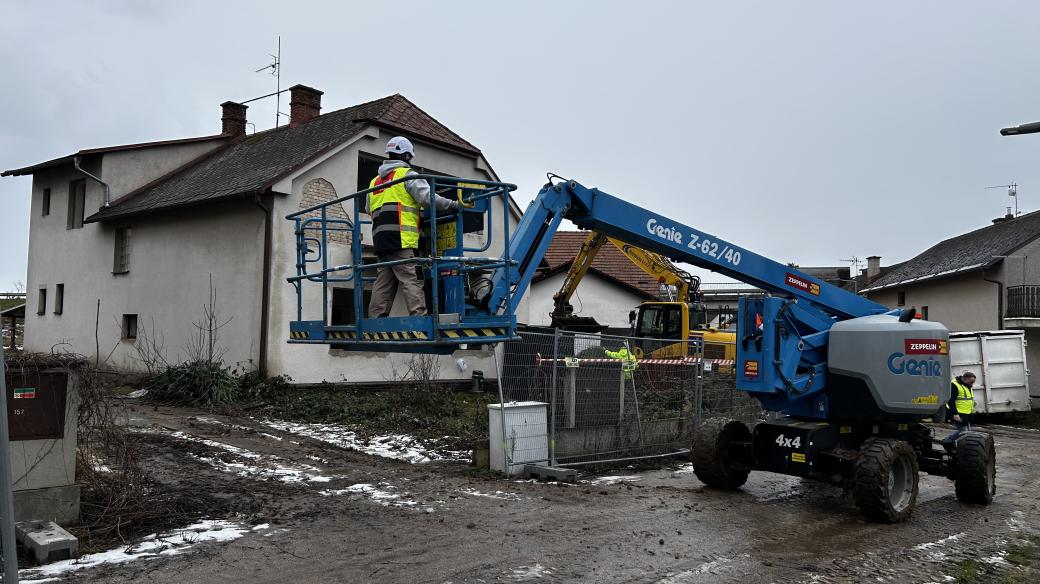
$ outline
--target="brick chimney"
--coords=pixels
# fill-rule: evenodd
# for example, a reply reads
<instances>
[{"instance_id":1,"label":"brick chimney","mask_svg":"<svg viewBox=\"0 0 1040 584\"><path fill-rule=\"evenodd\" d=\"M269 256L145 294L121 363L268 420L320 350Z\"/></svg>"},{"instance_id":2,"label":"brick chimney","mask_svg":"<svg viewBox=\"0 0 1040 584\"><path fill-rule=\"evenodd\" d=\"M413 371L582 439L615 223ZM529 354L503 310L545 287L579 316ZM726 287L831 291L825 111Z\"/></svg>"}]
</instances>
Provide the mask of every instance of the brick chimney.
<instances>
[{"instance_id":1,"label":"brick chimney","mask_svg":"<svg viewBox=\"0 0 1040 584\"><path fill-rule=\"evenodd\" d=\"M867 259L867 281L870 282L879 276L881 271L880 256L869 256Z\"/></svg>"},{"instance_id":2,"label":"brick chimney","mask_svg":"<svg viewBox=\"0 0 1040 584\"><path fill-rule=\"evenodd\" d=\"M290 88L290 121L289 126L294 127L299 125L319 116L320 113L322 92L313 88L299 84Z\"/></svg>"},{"instance_id":3,"label":"brick chimney","mask_svg":"<svg viewBox=\"0 0 1040 584\"><path fill-rule=\"evenodd\" d=\"M248 106L230 101L228 101L221 104L222 110L222 134L234 137L244 136L246 132L246 111Z\"/></svg>"}]
</instances>

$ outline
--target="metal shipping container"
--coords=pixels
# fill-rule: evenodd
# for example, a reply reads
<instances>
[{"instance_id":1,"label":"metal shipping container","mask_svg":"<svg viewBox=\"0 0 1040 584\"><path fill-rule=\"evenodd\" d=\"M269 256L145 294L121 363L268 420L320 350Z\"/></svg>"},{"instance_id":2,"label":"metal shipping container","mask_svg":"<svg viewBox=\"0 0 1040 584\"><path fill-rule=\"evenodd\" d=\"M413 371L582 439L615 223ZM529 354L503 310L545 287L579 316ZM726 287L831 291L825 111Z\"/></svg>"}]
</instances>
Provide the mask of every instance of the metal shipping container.
<instances>
[{"instance_id":1,"label":"metal shipping container","mask_svg":"<svg viewBox=\"0 0 1040 584\"><path fill-rule=\"evenodd\" d=\"M1026 360L1024 331L1004 330L1002 331L950 332L950 351L952 375L958 375L965 370L970 370L976 374L976 382L973 388L976 413L999 413L1031 410L1028 383L1029 372Z\"/></svg>"}]
</instances>

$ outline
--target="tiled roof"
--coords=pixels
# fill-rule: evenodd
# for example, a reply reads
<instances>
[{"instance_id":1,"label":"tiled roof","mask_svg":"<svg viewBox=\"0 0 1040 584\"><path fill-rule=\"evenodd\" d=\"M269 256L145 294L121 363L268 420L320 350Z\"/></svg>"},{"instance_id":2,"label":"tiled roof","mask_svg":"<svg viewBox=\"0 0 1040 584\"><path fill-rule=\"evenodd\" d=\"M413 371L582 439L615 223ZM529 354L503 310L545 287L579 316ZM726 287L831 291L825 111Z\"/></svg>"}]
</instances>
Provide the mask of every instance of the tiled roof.
<instances>
[{"instance_id":1,"label":"tiled roof","mask_svg":"<svg viewBox=\"0 0 1040 584\"><path fill-rule=\"evenodd\" d=\"M648 298L655 298L659 292L658 282L634 264L619 250L607 242L599 250L590 267L590 272L594 272L601 276ZM584 231L574 232L563 231L556 233L544 257L544 263L547 269L535 279L540 280L558 272L567 270L589 233Z\"/></svg>"},{"instance_id":2,"label":"tiled roof","mask_svg":"<svg viewBox=\"0 0 1040 584\"><path fill-rule=\"evenodd\" d=\"M370 124L380 125L410 136L462 150L475 155L480 153L477 148L445 127L401 95L394 95L321 115L295 127L285 126L240 138L191 162L179 169L114 201L111 206L89 217L87 221L101 221L264 192L276 182L334 147L359 134Z\"/></svg>"},{"instance_id":3,"label":"tiled roof","mask_svg":"<svg viewBox=\"0 0 1040 584\"><path fill-rule=\"evenodd\" d=\"M986 269L1001 261L1007 255L1040 236L1040 210L1027 214L942 241L873 281L864 292L948 276L966 272Z\"/></svg>"}]
</instances>

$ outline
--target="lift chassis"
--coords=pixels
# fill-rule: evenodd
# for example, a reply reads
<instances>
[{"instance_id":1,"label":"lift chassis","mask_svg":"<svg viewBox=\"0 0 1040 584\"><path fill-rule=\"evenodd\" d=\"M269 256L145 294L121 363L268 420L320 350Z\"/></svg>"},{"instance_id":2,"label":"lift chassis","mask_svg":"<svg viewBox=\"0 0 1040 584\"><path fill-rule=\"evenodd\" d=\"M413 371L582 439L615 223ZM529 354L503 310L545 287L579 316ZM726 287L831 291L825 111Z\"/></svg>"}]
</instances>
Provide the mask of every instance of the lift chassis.
<instances>
[{"instance_id":1,"label":"lift chassis","mask_svg":"<svg viewBox=\"0 0 1040 584\"><path fill-rule=\"evenodd\" d=\"M989 504L994 494L995 452L991 436L975 432L964 433L953 443L938 443L922 420L935 417L950 392L949 332L941 323L916 319L914 309L893 310L800 271L576 181L551 176L512 230L506 215L495 225L493 209L505 210L513 184L421 175L438 192L473 204L447 216L424 210L421 229L425 243L424 256L410 261L427 276L429 316L366 318L361 292L382 264L365 264L362 257L364 197L372 188L292 214L297 241L297 274L288 280L297 288L297 319L290 323L290 342L330 344L348 350L449 353L463 345L489 344L514 338L517 308L562 220L677 261L711 270L764 289L766 297L740 298L736 333L735 386L753 396L778 419L749 427L738 421L710 419L695 433L692 455L696 476L709 486L734 489L744 484L751 470L762 470L847 484L862 512L879 521L901 521L910 516L917 498L919 471L952 478L958 498L967 503ZM351 288L355 313L348 323L330 322L328 305L331 286ZM335 231L346 231L351 262L336 265L328 236ZM353 213L338 219L327 209L343 203L353 204ZM320 300L319 310L308 313L305 303ZM500 232L503 240L496 248L491 236ZM320 294L304 289L320 283Z\"/></svg>"}]
</instances>

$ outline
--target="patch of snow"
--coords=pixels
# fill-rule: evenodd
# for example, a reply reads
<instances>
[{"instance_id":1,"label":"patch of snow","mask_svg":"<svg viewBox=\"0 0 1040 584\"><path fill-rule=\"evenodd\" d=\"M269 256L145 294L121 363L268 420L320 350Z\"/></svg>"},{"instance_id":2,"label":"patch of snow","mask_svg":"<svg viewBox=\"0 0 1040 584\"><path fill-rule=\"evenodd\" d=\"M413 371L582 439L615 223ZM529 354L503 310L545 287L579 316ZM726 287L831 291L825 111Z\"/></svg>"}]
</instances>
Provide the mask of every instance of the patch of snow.
<instances>
[{"instance_id":1,"label":"patch of snow","mask_svg":"<svg viewBox=\"0 0 1040 584\"><path fill-rule=\"evenodd\" d=\"M539 579L553 574L552 570L537 563L533 566L522 566L513 570L509 576L512 581L524 582Z\"/></svg>"},{"instance_id":2,"label":"patch of snow","mask_svg":"<svg viewBox=\"0 0 1040 584\"><path fill-rule=\"evenodd\" d=\"M136 399L144 397L148 394L148 389L139 389L126 394L126 398Z\"/></svg>"},{"instance_id":3,"label":"patch of snow","mask_svg":"<svg viewBox=\"0 0 1040 584\"><path fill-rule=\"evenodd\" d=\"M500 491L496 491L493 493L484 493L471 488L466 488L461 490L462 493L467 495L501 500L518 501L522 499L522 498L519 494Z\"/></svg>"},{"instance_id":4,"label":"patch of snow","mask_svg":"<svg viewBox=\"0 0 1040 584\"><path fill-rule=\"evenodd\" d=\"M961 532L947 537L934 542L924 543L913 547L912 550L917 551L921 551L928 550L934 547L954 541L965 535L965 533Z\"/></svg>"},{"instance_id":5,"label":"patch of snow","mask_svg":"<svg viewBox=\"0 0 1040 584\"><path fill-rule=\"evenodd\" d=\"M352 485L344 489L326 490L319 492L325 496L338 496L354 494L361 495L386 507L415 508L419 503L403 496L389 491L394 487L385 483L381 483L377 486L371 484L364 483ZM431 512L434 510L430 507L424 507L422 510L426 512Z\"/></svg>"},{"instance_id":6,"label":"patch of snow","mask_svg":"<svg viewBox=\"0 0 1040 584\"><path fill-rule=\"evenodd\" d=\"M366 454L413 463L426 463L437 460L445 460L464 456L466 453L452 453L452 458L447 457L427 449L419 439L413 436L402 434L376 436L366 440L358 436L356 432L342 425L301 423L272 420L262 420L261 423L277 430L325 442L341 448L358 451Z\"/></svg>"},{"instance_id":7,"label":"patch of snow","mask_svg":"<svg viewBox=\"0 0 1040 584\"><path fill-rule=\"evenodd\" d=\"M171 437L187 441L196 442L218 450L222 450L246 460L256 461L256 464L247 464L243 462L228 462L215 457L192 455L196 459L224 471L251 478L276 479L286 482L330 482L333 477L322 475L320 469L312 466L293 463L275 455L262 454L221 442L195 436L179 431L166 433Z\"/></svg>"},{"instance_id":8,"label":"patch of snow","mask_svg":"<svg viewBox=\"0 0 1040 584\"><path fill-rule=\"evenodd\" d=\"M692 463L686 463L672 470L672 475L691 474L694 472Z\"/></svg>"},{"instance_id":9,"label":"patch of snow","mask_svg":"<svg viewBox=\"0 0 1040 584\"><path fill-rule=\"evenodd\" d=\"M600 477L587 481L591 484L596 485L612 485L624 482L634 482L639 481L643 478L638 475L622 475L618 476L610 476Z\"/></svg>"},{"instance_id":10,"label":"patch of snow","mask_svg":"<svg viewBox=\"0 0 1040 584\"><path fill-rule=\"evenodd\" d=\"M132 546L124 546L104 552L84 555L75 560L65 560L48 564L41 567L19 570L20 582L37 584L54 580L69 573L107 564L121 564L141 560L148 560L163 556L171 556L183 553L200 543L213 542L229 542L241 537L251 529L232 522L220 520L204 520L181 529L162 534L151 534ZM253 531L259 530L262 526L256 526Z\"/></svg>"},{"instance_id":11,"label":"patch of snow","mask_svg":"<svg viewBox=\"0 0 1040 584\"><path fill-rule=\"evenodd\" d=\"M260 431L259 435L265 438L271 439L277 441L282 441L285 439L283 438L272 434L261 432Z\"/></svg>"}]
</instances>

